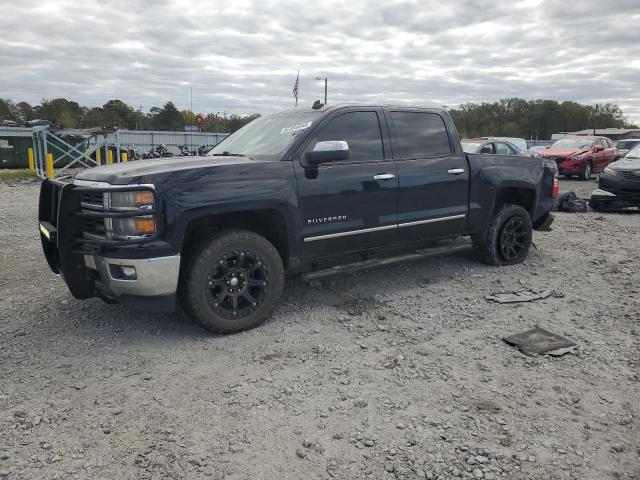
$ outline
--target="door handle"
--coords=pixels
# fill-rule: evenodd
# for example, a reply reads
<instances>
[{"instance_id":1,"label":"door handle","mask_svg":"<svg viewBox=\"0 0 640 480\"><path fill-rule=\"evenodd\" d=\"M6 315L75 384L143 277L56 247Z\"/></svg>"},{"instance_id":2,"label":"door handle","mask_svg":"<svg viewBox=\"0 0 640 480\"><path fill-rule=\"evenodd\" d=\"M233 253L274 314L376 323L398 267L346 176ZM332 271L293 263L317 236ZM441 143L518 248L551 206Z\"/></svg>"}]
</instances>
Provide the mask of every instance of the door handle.
<instances>
[{"instance_id":1,"label":"door handle","mask_svg":"<svg viewBox=\"0 0 640 480\"><path fill-rule=\"evenodd\" d=\"M455 169L450 169L448 170L448 174L451 174L456 175L461 174L465 172L465 169L461 168L453 168Z\"/></svg>"},{"instance_id":2,"label":"door handle","mask_svg":"<svg viewBox=\"0 0 640 480\"><path fill-rule=\"evenodd\" d=\"M394 174L386 173L384 174L378 174L373 176L373 179L376 180L389 180L395 178L395 176Z\"/></svg>"}]
</instances>

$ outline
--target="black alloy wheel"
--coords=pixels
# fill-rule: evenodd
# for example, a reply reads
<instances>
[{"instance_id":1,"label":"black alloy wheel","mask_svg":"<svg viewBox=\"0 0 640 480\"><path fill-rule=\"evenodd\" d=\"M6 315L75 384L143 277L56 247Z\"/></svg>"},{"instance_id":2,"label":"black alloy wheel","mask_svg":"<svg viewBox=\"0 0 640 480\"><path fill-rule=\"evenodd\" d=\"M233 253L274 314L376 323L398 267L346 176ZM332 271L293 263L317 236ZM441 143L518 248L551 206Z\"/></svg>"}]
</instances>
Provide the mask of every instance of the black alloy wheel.
<instances>
[{"instance_id":1,"label":"black alloy wheel","mask_svg":"<svg viewBox=\"0 0 640 480\"><path fill-rule=\"evenodd\" d=\"M229 319L245 317L253 312L263 302L268 291L269 275L266 265L255 251L235 251L226 254L215 263L207 278L208 298L211 308L221 316Z\"/></svg>"},{"instance_id":2,"label":"black alloy wheel","mask_svg":"<svg viewBox=\"0 0 640 480\"><path fill-rule=\"evenodd\" d=\"M501 231L499 243L500 255L505 261L510 263L519 259L524 251L529 249L526 243L528 232L523 219L519 216L514 216L505 223Z\"/></svg>"}]
</instances>

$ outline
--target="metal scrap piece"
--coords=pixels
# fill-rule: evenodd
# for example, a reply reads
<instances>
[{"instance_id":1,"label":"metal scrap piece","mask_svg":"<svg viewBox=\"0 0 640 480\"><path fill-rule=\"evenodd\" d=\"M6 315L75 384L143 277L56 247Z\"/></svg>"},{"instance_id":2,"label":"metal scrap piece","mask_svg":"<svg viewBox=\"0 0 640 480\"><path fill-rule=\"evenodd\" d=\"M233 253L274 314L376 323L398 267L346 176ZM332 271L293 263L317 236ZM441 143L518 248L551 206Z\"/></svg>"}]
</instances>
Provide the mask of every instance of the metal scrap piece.
<instances>
[{"instance_id":1,"label":"metal scrap piece","mask_svg":"<svg viewBox=\"0 0 640 480\"><path fill-rule=\"evenodd\" d=\"M554 290L546 290L539 292L531 290L522 290L524 291L512 292L507 292L497 293L485 296L486 300L503 304L508 303L529 302L535 300L543 299L547 298L553 294Z\"/></svg>"},{"instance_id":2,"label":"metal scrap piece","mask_svg":"<svg viewBox=\"0 0 640 480\"><path fill-rule=\"evenodd\" d=\"M559 356L572 351L578 347L576 343L564 337L541 328L536 326L536 328L514 335L503 338L506 343L517 347L523 353L528 356L547 354Z\"/></svg>"}]
</instances>

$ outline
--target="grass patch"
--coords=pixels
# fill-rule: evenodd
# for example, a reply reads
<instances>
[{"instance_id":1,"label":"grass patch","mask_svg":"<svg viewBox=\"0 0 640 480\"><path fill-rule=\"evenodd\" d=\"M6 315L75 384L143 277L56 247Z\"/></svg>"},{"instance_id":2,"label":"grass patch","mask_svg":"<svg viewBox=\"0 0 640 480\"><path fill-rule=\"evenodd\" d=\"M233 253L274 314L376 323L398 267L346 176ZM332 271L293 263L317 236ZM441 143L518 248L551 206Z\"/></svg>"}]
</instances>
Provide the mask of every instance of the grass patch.
<instances>
[{"instance_id":1,"label":"grass patch","mask_svg":"<svg viewBox=\"0 0 640 480\"><path fill-rule=\"evenodd\" d=\"M0 180L5 180L22 178L26 178L35 177L35 172L31 172L30 170L26 169L0 169Z\"/></svg>"}]
</instances>

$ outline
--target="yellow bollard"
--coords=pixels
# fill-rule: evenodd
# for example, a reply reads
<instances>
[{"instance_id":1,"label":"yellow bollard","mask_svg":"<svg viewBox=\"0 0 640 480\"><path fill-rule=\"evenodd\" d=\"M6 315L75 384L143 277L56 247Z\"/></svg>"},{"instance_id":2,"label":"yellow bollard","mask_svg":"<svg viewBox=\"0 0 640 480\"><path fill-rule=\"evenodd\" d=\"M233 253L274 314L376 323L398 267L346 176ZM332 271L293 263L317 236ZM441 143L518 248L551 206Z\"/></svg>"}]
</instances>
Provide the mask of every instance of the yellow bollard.
<instances>
[{"instance_id":1,"label":"yellow bollard","mask_svg":"<svg viewBox=\"0 0 640 480\"><path fill-rule=\"evenodd\" d=\"M35 171L35 166L34 153L33 148L29 147L27 152L28 154L28 168L31 172Z\"/></svg>"},{"instance_id":2,"label":"yellow bollard","mask_svg":"<svg viewBox=\"0 0 640 480\"><path fill-rule=\"evenodd\" d=\"M109 148L107 155L107 163L108 165L112 165L113 163L113 151L110 149Z\"/></svg>"},{"instance_id":3,"label":"yellow bollard","mask_svg":"<svg viewBox=\"0 0 640 480\"><path fill-rule=\"evenodd\" d=\"M101 165L102 164L101 159L101 150L98 148L96 151L96 159L97 165Z\"/></svg>"},{"instance_id":4,"label":"yellow bollard","mask_svg":"<svg viewBox=\"0 0 640 480\"><path fill-rule=\"evenodd\" d=\"M128 154L126 152L122 152L121 155L121 162L123 163L127 163L128 161Z\"/></svg>"},{"instance_id":5,"label":"yellow bollard","mask_svg":"<svg viewBox=\"0 0 640 480\"><path fill-rule=\"evenodd\" d=\"M51 179L55 178L54 177L53 153L47 153L46 158L46 168L47 178Z\"/></svg>"}]
</instances>

